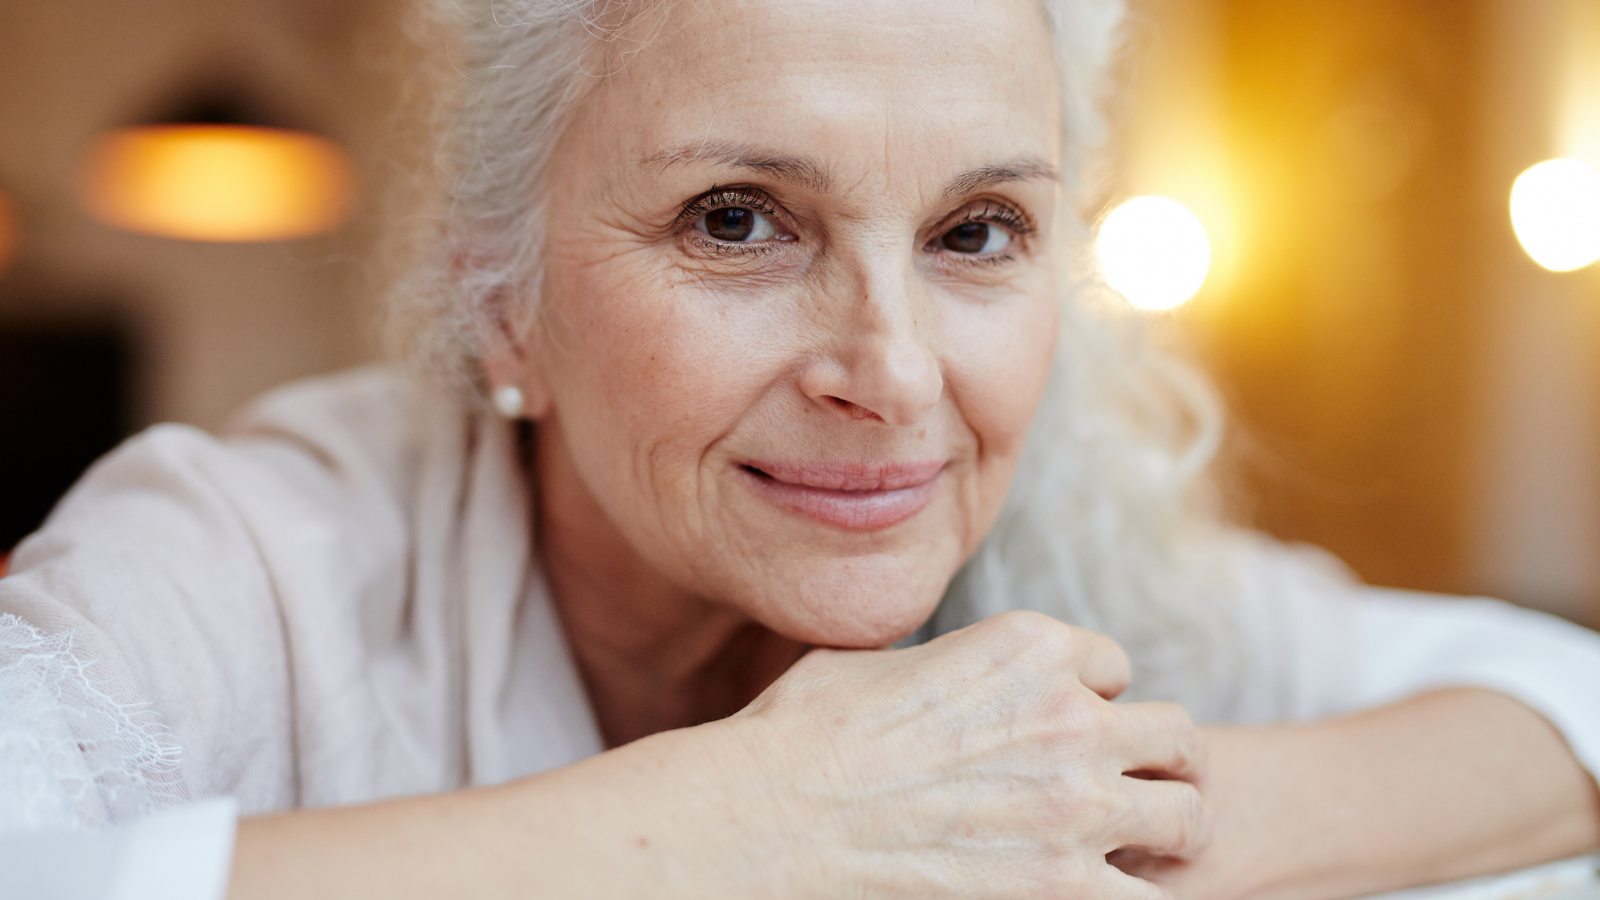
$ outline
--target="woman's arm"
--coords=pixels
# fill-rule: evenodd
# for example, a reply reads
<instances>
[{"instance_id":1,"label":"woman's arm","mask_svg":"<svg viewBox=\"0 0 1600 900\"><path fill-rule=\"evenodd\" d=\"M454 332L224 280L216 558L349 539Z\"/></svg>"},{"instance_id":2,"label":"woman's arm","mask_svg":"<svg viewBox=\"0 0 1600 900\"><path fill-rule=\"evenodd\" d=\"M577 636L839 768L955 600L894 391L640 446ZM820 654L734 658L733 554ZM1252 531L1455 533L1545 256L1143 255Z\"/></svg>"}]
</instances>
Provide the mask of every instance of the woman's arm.
<instances>
[{"instance_id":1,"label":"woman's arm","mask_svg":"<svg viewBox=\"0 0 1600 900\"><path fill-rule=\"evenodd\" d=\"M1129 845L1186 858L1204 841L1207 815L1192 781L1201 776L1200 735L1181 709L1171 705L1108 703L1127 684L1128 659L1111 640L1033 614L1012 612L905 651L811 652L742 713L720 722L656 735L561 770L498 787L345 809L294 813L246 822L239 833L231 897L313 898L556 897L564 898L767 897L997 898L1091 896L1101 900L1162 900L1159 888L1110 867L1106 854Z\"/></svg>"},{"instance_id":2,"label":"woman's arm","mask_svg":"<svg viewBox=\"0 0 1600 900\"><path fill-rule=\"evenodd\" d=\"M1156 877L1180 898L1230 900L1314 900L1349 897L1515 869L1600 848L1600 791L1557 731L1539 714L1504 694L1481 689L1449 689L1428 693L1371 711L1306 724L1210 730L1211 767L1203 788L1215 818L1214 843L1191 864L1174 866Z\"/></svg>"},{"instance_id":3,"label":"woman's arm","mask_svg":"<svg viewBox=\"0 0 1600 900\"><path fill-rule=\"evenodd\" d=\"M240 824L228 897L236 900L255 898L495 898L529 897L601 898L759 895L752 877L782 878L783 857L742 858L740 850L769 845L770 822L745 816L753 798L740 797L741 766L718 724L657 736L562 769L498 786L349 807L291 813L247 820Z\"/></svg>"}]
</instances>

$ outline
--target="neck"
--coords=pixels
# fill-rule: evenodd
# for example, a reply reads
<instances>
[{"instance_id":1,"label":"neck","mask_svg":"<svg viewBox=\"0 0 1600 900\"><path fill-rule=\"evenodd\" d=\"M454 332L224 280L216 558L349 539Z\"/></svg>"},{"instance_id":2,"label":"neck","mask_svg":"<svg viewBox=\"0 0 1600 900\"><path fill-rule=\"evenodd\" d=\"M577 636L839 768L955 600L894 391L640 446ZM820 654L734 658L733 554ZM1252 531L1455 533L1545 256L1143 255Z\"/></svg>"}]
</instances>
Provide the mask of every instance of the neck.
<instances>
[{"instance_id":1,"label":"neck","mask_svg":"<svg viewBox=\"0 0 1600 900\"><path fill-rule=\"evenodd\" d=\"M805 648L734 610L675 585L640 556L584 486L561 437L559 423L552 418L535 429L533 457L528 469L535 485L536 532L544 570L567 640L608 748L655 733L727 717L749 703L798 658Z\"/></svg>"}]
</instances>

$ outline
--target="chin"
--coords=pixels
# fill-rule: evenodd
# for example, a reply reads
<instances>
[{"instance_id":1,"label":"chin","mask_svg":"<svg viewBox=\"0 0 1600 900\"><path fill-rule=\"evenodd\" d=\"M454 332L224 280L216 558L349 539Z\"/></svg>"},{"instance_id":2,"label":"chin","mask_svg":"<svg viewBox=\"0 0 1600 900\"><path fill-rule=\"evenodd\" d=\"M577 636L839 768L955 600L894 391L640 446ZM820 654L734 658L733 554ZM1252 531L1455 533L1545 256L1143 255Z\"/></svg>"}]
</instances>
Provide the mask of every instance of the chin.
<instances>
[{"instance_id":1,"label":"chin","mask_svg":"<svg viewBox=\"0 0 1600 900\"><path fill-rule=\"evenodd\" d=\"M782 590L766 592L764 601L752 605L751 611L761 623L791 639L819 646L855 649L882 648L917 631L934 612L956 567L929 560L909 561L883 556L836 558L824 562L808 561L802 574L776 582L785 585Z\"/></svg>"}]
</instances>

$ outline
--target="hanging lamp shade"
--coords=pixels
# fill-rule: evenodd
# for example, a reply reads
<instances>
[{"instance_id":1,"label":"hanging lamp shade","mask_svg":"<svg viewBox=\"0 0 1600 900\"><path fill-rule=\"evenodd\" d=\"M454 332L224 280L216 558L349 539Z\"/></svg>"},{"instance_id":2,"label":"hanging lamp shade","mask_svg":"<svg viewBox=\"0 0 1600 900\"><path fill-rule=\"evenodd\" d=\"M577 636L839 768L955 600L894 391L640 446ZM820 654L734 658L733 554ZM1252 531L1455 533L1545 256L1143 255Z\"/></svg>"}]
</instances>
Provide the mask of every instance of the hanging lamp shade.
<instances>
[{"instance_id":1,"label":"hanging lamp shade","mask_svg":"<svg viewBox=\"0 0 1600 900\"><path fill-rule=\"evenodd\" d=\"M235 112L234 106L201 105L201 112L163 123L122 128L105 133L93 145L82 174L83 205L98 221L128 231L193 241L254 242L291 240L328 233L344 222L353 194L352 168L344 151L336 143L312 133L258 124Z\"/></svg>"}]
</instances>

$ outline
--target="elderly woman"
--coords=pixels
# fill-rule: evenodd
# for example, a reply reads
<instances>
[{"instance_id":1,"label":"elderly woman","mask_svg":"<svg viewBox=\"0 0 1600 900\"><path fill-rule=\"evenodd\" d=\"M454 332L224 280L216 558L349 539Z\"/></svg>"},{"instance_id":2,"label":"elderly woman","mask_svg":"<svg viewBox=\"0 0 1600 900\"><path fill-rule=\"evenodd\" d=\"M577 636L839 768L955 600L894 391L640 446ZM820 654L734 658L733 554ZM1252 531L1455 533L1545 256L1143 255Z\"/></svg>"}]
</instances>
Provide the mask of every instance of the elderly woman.
<instances>
[{"instance_id":1,"label":"elderly woman","mask_svg":"<svg viewBox=\"0 0 1600 900\"><path fill-rule=\"evenodd\" d=\"M427 378L369 369L274 393L219 439L176 426L153 429L99 464L17 556L0 589L0 848L7 879L61 896L276 897L859 897L1336 898L1523 867L1600 847L1600 640L1578 628L1487 601L1445 601L1358 588L1320 559L1207 524L1191 487L1218 430L1202 390L1132 340L1077 271L1084 230L1071 211L1077 174L1098 127L1090 104L1119 16L1108 0L586 2L582 0L462 0L466 92L451 139L455 193L430 265L400 293Z\"/></svg>"}]
</instances>

